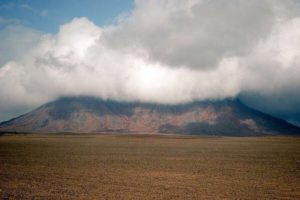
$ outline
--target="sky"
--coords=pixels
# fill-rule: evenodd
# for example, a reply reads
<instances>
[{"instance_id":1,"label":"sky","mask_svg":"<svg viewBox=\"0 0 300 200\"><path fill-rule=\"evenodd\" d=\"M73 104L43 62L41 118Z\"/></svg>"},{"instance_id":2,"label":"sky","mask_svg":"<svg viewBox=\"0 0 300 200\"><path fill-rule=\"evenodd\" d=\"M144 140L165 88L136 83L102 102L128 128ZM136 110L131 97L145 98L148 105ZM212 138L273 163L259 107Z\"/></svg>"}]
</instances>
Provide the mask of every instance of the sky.
<instances>
[{"instance_id":1,"label":"sky","mask_svg":"<svg viewBox=\"0 0 300 200\"><path fill-rule=\"evenodd\" d=\"M0 0L0 14L1 18L5 18L11 20L15 20L15 22L40 31L48 33L58 33L60 25L70 22L74 17L86 17L99 26L109 25L114 23L116 17L121 14L130 11L133 7L135 3L131 0L86 0L83 2L79 0L53 0L49 1L45 0Z\"/></svg>"},{"instance_id":2,"label":"sky","mask_svg":"<svg viewBox=\"0 0 300 200\"><path fill-rule=\"evenodd\" d=\"M238 98L251 107L284 119L295 124L300 124L300 3L296 0L233 0L229 1L225 0L177 0L95 1L58 0L48 1L8 1L0 0L0 121L14 117L62 96L87 95L122 101L136 101L175 104L201 100L220 100L228 98Z\"/></svg>"}]
</instances>

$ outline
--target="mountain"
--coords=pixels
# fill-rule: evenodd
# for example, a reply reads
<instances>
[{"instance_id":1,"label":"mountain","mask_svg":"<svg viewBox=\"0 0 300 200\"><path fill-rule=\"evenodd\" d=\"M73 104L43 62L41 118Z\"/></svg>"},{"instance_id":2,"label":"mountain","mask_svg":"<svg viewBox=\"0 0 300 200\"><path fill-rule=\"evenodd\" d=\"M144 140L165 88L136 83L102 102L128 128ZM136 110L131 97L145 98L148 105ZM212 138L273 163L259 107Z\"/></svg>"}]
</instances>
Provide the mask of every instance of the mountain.
<instances>
[{"instance_id":1,"label":"mountain","mask_svg":"<svg viewBox=\"0 0 300 200\"><path fill-rule=\"evenodd\" d=\"M46 104L28 113L5 122L0 123L0 132L23 132L54 133L63 132L86 133L105 133L109 132L116 133L171 133L184 134L207 135L235 135L240 136L257 135L300 134L300 128L292 125L285 121L252 109L246 106L237 99L229 99L217 101L211 101L197 102L175 105L166 105L147 103L138 103L120 102L108 100L103 100L92 97L65 97Z\"/></svg>"}]
</instances>

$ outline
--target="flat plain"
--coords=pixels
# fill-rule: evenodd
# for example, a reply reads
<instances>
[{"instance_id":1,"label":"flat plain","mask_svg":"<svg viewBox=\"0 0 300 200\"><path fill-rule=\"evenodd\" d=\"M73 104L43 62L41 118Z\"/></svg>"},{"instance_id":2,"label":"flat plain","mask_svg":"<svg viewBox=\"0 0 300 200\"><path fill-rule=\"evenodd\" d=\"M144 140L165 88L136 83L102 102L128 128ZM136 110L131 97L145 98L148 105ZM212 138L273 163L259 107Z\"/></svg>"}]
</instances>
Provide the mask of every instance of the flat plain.
<instances>
[{"instance_id":1,"label":"flat plain","mask_svg":"<svg viewBox=\"0 0 300 200\"><path fill-rule=\"evenodd\" d=\"M23 136L0 136L0 183L1 195L10 199L300 199L300 137L202 137L174 136L116 135L31 135Z\"/></svg>"}]
</instances>

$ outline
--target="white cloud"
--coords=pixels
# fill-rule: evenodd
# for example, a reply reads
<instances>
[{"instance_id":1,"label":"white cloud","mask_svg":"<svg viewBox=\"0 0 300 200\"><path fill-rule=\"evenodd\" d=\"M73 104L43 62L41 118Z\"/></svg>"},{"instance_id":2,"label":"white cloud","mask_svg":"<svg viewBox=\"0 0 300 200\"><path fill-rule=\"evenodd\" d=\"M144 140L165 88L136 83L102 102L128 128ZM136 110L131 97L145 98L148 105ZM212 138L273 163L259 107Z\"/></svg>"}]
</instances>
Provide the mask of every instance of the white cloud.
<instances>
[{"instance_id":1,"label":"white cloud","mask_svg":"<svg viewBox=\"0 0 300 200\"><path fill-rule=\"evenodd\" d=\"M118 24L106 27L98 27L86 18L77 18L62 26L57 34L37 34L39 39L28 39L30 46L13 56L14 48L10 51L9 61L0 70L0 106L6 108L24 105L33 107L51 100L63 95L92 95L104 98L129 101L133 100L164 103L180 103L194 100L219 99L236 96L242 93L254 93L270 96L278 94L283 96L287 94L293 95L295 100L299 101L300 97L298 90L300 86L299 75L300 20L297 10L293 10L293 1L246 1L236 0L228 2L224 0L212 1L203 0L173 1L155 1L137 1L135 10L128 16L120 19ZM18 44L21 38L36 38L19 33L22 37L15 37L12 44ZM6 47L13 47L8 39ZM0 37L5 38L9 33L5 34Z\"/></svg>"}]
</instances>

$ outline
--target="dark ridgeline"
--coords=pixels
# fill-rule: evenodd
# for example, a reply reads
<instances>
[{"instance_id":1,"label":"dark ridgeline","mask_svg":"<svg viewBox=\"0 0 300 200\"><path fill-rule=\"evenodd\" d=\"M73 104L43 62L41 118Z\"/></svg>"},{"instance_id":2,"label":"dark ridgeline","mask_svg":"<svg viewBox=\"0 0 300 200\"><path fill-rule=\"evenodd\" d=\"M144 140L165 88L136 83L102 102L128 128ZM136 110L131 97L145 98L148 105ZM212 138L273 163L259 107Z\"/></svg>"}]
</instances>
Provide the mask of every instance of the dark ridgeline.
<instances>
[{"instance_id":1,"label":"dark ridgeline","mask_svg":"<svg viewBox=\"0 0 300 200\"><path fill-rule=\"evenodd\" d=\"M169 133L183 134L204 135L221 135L238 136L261 135L300 134L300 128L292 125L285 121L252 109L244 105L237 99L230 99L215 101L207 101L197 102L175 105L166 105L150 103L128 102L120 102L109 100L103 100L92 97L65 97L46 104L28 113L0 124L0 132L22 132L57 133L61 132L88 133Z\"/></svg>"}]
</instances>

